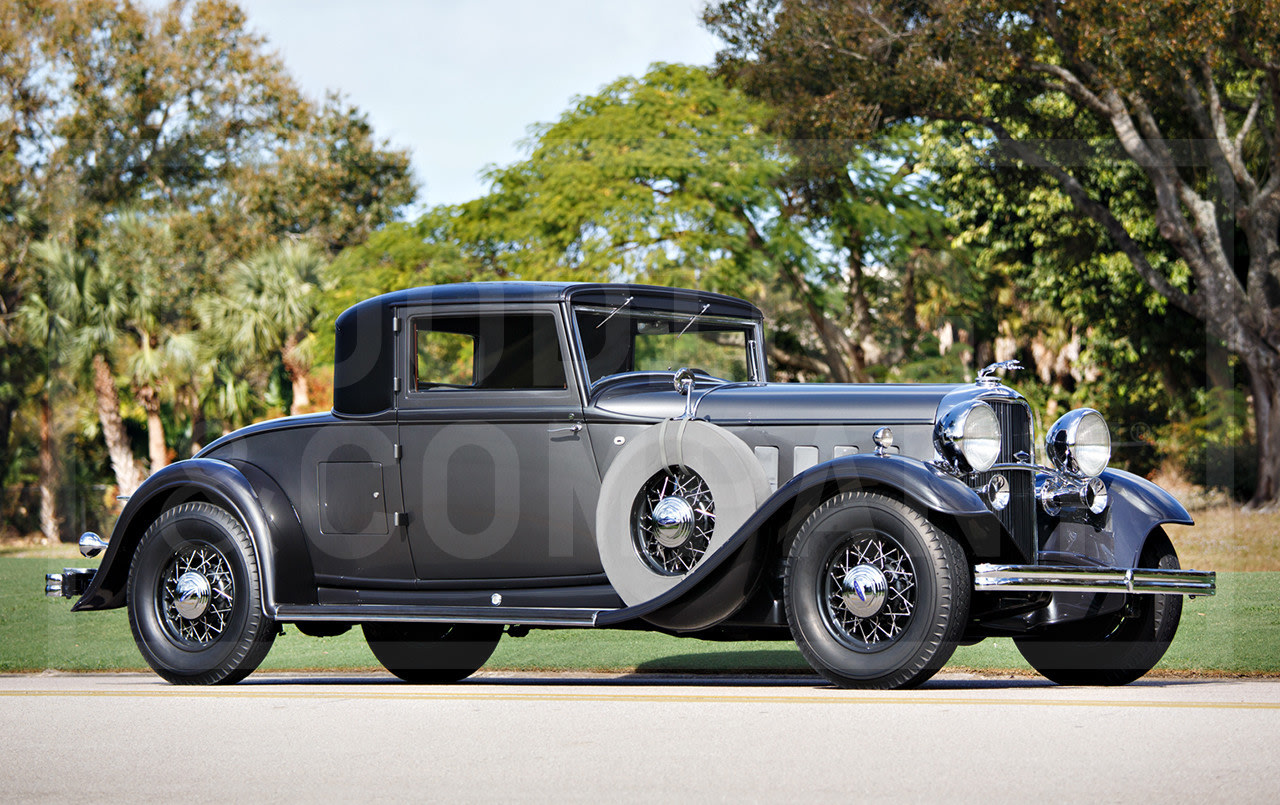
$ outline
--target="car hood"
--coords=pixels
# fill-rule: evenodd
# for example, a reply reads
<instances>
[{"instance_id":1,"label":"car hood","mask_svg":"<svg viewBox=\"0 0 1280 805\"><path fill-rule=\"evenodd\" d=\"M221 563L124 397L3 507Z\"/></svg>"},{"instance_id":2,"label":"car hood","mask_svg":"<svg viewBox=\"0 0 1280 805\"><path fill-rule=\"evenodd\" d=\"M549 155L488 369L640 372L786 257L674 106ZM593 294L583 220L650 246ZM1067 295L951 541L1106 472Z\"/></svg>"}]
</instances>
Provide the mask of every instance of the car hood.
<instances>
[{"instance_id":1,"label":"car hood","mask_svg":"<svg viewBox=\"0 0 1280 805\"><path fill-rule=\"evenodd\" d=\"M952 384L803 384L769 383L717 387L701 384L693 393L698 417L717 422L753 423L819 423L826 422L883 424L932 423L941 402L947 395L967 386ZM680 415L684 409L684 398L668 386L664 389L650 385L641 388L625 385L603 389L594 400L594 407L601 412L645 419L658 419Z\"/></svg>"}]
</instances>

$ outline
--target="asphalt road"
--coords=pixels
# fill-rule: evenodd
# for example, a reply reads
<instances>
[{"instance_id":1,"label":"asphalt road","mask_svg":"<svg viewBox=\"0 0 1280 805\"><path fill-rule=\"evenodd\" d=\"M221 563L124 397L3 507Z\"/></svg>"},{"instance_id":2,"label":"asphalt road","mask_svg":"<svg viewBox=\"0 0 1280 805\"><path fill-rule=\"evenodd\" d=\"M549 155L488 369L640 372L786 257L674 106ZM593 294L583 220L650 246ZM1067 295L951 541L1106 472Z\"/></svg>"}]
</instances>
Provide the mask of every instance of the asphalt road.
<instances>
[{"instance_id":1,"label":"asphalt road","mask_svg":"<svg viewBox=\"0 0 1280 805\"><path fill-rule=\"evenodd\" d=\"M810 679L759 679L482 675L456 686L415 688L383 676L255 675L239 686L183 689L142 674L74 675L0 676L0 797L5 802L169 801L454 801L581 802L872 800L935 802L1275 802L1280 780L1280 680L1148 680L1116 689L1062 688L1031 679L986 679L948 673L917 691L874 693L835 690Z\"/></svg>"}]
</instances>

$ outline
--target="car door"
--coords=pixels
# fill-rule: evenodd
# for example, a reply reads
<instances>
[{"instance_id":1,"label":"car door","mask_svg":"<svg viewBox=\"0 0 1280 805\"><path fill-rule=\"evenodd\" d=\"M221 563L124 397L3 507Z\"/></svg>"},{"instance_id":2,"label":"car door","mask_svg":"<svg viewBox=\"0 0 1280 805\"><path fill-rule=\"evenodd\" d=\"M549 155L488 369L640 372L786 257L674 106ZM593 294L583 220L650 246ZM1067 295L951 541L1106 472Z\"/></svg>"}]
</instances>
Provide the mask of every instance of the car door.
<instances>
[{"instance_id":1,"label":"car door","mask_svg":"<svg viewBox=\"0 0 1280 805\"><path fill-rule=\"evenodd\" d=\"M407 534L418 579L446 586L466 586L462 580L510 579L532 584L568 583L601 573L592 533L600 481L582 418L582 403L566 347L566 334L558 305L411 307L398 312L400 385L397 403L401 474Z\"/></svg>"}]
</instances>

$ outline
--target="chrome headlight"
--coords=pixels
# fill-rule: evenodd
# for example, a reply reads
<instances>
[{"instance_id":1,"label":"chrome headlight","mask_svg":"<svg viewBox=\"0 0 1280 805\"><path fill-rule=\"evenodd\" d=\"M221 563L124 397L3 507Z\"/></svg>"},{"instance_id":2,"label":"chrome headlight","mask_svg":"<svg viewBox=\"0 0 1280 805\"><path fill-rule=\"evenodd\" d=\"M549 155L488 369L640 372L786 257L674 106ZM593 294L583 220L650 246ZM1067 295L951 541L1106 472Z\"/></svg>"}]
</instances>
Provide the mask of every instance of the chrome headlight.
<instances>
[{"instance_id":1,"label":"chrome headlight","mask_svg":"<svg viewBox=\"0 0 1280 805\"><path fill-rule=\"evenodd\" d=\"M1111 452L1111 442L1108 427L1102 415L1093 409L1075 409L1062 416L1048 430L1045 444L1046 454L1055 467L1061 471L1091 477L1099 476L1107 467Z\"/></svg>"},{"instance_id":2,"label":"chrome headlight","mask_svg":"<svg viewBox=\"0 0 1280 805\"><path fill-rule=\"evenodd\" d=\"M971 401L956 406L946 413L934 427L934 446L944 459L961 469L981 472L989 469L996 463L1000 451L1002 434L996 413L987 403L980 401Z\"/></svg>"}]
</instances>

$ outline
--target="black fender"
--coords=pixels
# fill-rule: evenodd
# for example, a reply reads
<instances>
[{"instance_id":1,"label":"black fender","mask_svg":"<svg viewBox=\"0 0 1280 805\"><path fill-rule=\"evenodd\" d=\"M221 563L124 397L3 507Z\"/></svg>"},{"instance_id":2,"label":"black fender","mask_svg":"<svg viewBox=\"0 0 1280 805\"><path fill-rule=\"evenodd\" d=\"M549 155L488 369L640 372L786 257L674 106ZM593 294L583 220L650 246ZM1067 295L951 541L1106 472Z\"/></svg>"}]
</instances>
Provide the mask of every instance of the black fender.
<instances>
[{"instance_id":1,"label":"black fender","mask_svg":"<svg viewBox=\"0 0 1280 805\"><path fill-rule=\"evenodd\" d=\"M314 575L297 513L279 486L261 469L249 463L206 458L194 458L172 464L153 474L132 494L117 521L99 567L85 593L72 607L73 611L108 609L125 606L128 574L134 550L148 527L164 510L189 501L206 501L223 507L239 519L254 542L259 574L264 586L262 601L265 615L274 616L277 603L316 603Z\"/></svg>"},{"instance_id":2,"label":"black fender","mask_svg":"<svg viewBox=\"0 0 1280 805\"><path fill-rule=\"evenodd\" d=\"M857 454L822 463L804 471L781 487L735 532L719 551L706 559L675 587L643 604L603 613L597 617L596 626L609 626L643 616L669 626L667 613L680 622L679 629L699 629L715 624L710 612L723 619L744 603L751 590L744 590L743 580L753 576L743 569L759 562L763 545L755 538L781 516L786 524L804 516L824 501L833 485L841 490L881 488L891 492L925 512L948 516L959 526L956 536L978 557L999 551L1002 527L977 493L951 474L916 459L894 455ZM691 617L694 612L706 614L700 618Z\"/></svg>"},{"instance_id":3,"label":"black fender","mask_svg":"<svg viewBox=\"0 0 1280 805\"><path fill-rule=\"evenodd\" d=\"M1115 540L1114 556L1116 566L1129 568L1136 567L1147 538L1156 527L1166 524L1194 525L1194 521L1183 505L1170 494L1155 484L1141 477L1122 470L1108 469L1101 475L1109 490L1109 524Z\"/></svg>"},{"instance_id":4,"label":"black fender","mask_svg":"<svg viewBox=\"0 0 1280 805\"><path fill-rule=\"evenodd\" d=\"M1165 524L1193 525L1194 521L1181 503L1166 491L1139 476L1118 469L1107 469L1100 476L1107 486L1109 500L1107 509L1101 516L1059 521L1047 539L1040 559L1043 564L1095 564L1109 567L1138 568L1143 549L1152 533ZM1124 606L1128 596L1122 593L1086 593L1061 591L1053 593L1048 605L1034 612L993 623L987 626L1018 633L1062 622L1071 622L1115 612Z\"/></svg>"}]
</instances>

